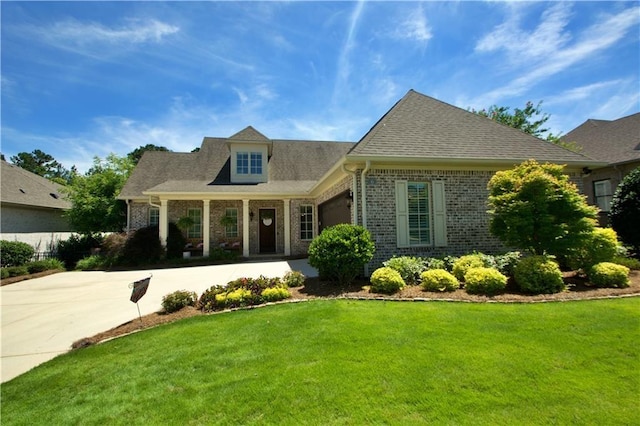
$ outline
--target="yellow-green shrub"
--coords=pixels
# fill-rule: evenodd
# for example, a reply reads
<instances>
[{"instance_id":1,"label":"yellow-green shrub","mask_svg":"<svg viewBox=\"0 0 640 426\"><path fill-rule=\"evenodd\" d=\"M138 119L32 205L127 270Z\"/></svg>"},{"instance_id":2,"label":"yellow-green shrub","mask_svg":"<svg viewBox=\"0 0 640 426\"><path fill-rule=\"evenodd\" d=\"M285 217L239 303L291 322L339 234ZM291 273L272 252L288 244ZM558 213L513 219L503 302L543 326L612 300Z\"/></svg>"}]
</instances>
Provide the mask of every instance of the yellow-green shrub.
<instances>
[{"instance_id":1,"label":"yellow-green shrub","mask_svg":"<svg viewBox=\"0 0 640 426\"><path fill-rule=\"evenodd\" d=\"M592 266L598 263L605 262L611 262L617 254L617 249L619 245L616 232L610 228L602 228L596 227L589 235L586 242L579 248L574 250L568 257L568 266L574 269L581 269L586 272Z\"/></svg>"},{"instance_id":2,"label":"yellow-green shrub","mask_svg":"<svg viewBox=\"0 0 640 426\"><path fill-rule=\"evenodd\" d=\"M501 293L505 290L508 278L497 270L498 269L483 267L473 268L468 269L465 275L465 290L471 294L478 294L493 295Z\"/></svg>"},{"instance_id":3,"label":"yellow-green shrub","mask_svg":"<svg viewBox=\"0 0 640 426\"><path fill-rule=\"evenodd\" d=\"M623 288L629 286L629 268L624 266L608 262L601 262L591 267L588 276L591 283L598 287L614 287Z\"/></svg>"},{"instance_id":4,"label":"yellow-green shrub","mask_svg":"<svg viewBox=\"0 0 640 426\"><path fill-rule=\"evenodd\" d=\"M546 256L532 256L519 261L514 271L514 276L516 283L523 292L533 294L537 294L556 293L564 290L565 286L559 265L553 260Z\"/></svg>"},{"instance_id":5,"label":"yellow-green shrub","mask_svg":"<svg viewBox=\"0 0 640 426\"><path fill-rule=\"evenodd\" d=\"M453 291L459 288L459 281L450 273L443 269L431 269L421 273L421 284L424 291Z\"/></svg>"},{"instance_id":6,"label":"yellow-green shrub","mask_svg":"<svg viewBox=\"0 0 640 426\"><path fill-rule=\"evenodd\" d=\"M262 291L261 296L264 301L268 302L272 302L286 299L292 296L287 288L281 287L274 287L272 288L267 288Z\"/></svg>"},{"instance_id":7,"label":"yellow-green shrub","mask_svg":"<svg viewBox=\"0 0 640 426\"><path fill-rule=\"evenodd\" d=\"M376 270L371 276L370 283L371 281L371 291L377 293L382 293L391 294L396 292L405 287L405 283L399 272L389 267L383 267Z\"/></svg>"},{"instance_id":8,"label":"yellow-green shrub","mask_svg":"<svg viewBox=\"0 0 640 426\"><path fill-rule=\"evenodd\" d=\"M471 268L482 267L488 266L485 262L485 256L481 254L469 254L471 255L466 255L459 258L454 262L452 270L453 274L459 281L463 281L467 270Z\"/></svg>"}]
</instances>

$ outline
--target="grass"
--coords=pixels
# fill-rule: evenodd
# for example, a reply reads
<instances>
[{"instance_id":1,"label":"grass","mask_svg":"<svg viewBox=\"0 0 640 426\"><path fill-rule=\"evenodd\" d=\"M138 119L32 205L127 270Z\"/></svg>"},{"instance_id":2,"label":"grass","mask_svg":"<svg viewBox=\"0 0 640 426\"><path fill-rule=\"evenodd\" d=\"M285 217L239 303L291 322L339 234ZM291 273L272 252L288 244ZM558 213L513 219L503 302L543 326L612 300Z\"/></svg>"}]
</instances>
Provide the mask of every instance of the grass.
<instances>
[{"instance_id":1,"label":"grass","mask_svg":"<svg viewBox=\"0 0 640 426\"><path fill-rule=\"evenodd\" d=\"M330 300L291 304L217 315L195 317L63 355L1 386L2 424L318 424L640 424L640 415L637 398L640 325L640 297L623 299L535 304L414 303Z\"/></svg>"}]
</instances>

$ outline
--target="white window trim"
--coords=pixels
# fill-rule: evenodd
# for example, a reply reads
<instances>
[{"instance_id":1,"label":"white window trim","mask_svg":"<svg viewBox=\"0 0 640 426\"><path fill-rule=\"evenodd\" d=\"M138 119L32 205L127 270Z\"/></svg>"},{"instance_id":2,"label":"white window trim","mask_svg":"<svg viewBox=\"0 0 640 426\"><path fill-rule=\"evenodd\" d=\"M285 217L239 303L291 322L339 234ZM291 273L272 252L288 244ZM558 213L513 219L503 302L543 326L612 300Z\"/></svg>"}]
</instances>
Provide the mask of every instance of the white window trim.
<instances>
[{"instance_id":1,"label":"white window trim","mask_svg":"<svg viewBox=\"0 0 640 426\"><path fill-rule=\"evenodd\" d=\"M203 220L202 212L202 208L188 208L187 211L187 216L191 218L190 212L194 211L198 211L199 212L200 222L198 223L194 223L187 231L187 238L202 238L203 232L203 227L202 218ZM196 229L199 228L199 232L198 230L199 235L192 235L192 233L195 233L195 229Z\"/></svg>"},{"instance_id":2,"label":"white window trim","mask_svg":"<svg viewBox=\"0 0 640 426\"><path fill-rule=\"evenodd\" d=\"M396 210L396 225L397 245L399 248L420 247L442 247L447 245L446 220L446 208L444 186L444 181L433 181L415 182L427 184L429 193L428 206L429 211L430 237L430 244L411 245L410 241L409 228L408 191L408 184L411 182L404 180L400 180L395 182Z\"/></svg>"},{"instance_id":3,"label":"white window trim","mask_svg":"<svg viewBox=\"0 0 640 426\"><path fill-rule=\"evenodd\" d=\"M594 202L602 212L609 212L611 203L613 196L613 190L610 178L609 179L598 180L593 182L594 198ZM597 192L598 186L607 190L607 193L598 195ZM604 201L604 206L601 206L601 201Z\"/></svg>"},{"instance_id":4,"label":"white window trim","mask_svg":"<svg viewBox=\"0 0 640 426\"><path fill-rule=\"evenodd\" d=\"M314 227L315 213L314 205L310 204L301 204L300 207L299 211L300 221L300 234L299 236L301 241L310 241L314 239L315 233ZM311 218L310 222L311 228L311 238L302 238L302 213L301 209L304 207L307 207L311 209Z\"/></svg>"},{"instance_id":5,"label":"white window trim","mask_svg":"<svg viewBox=\"0 0 640 426\"><path fill-rule=\"evenodd\" d=\"M232 183L258 183L267 182L268 178L268 146L260 144L249 144L243 143L241 144L231 145L231 152L230 156L231 164L231 179ZM252 169L251 164L251 156L257 154L261 156L262 173L251 173ZM238 154L243 153L247 154L247 173L238 173Z\"/></svg>"},{"instance_id":6,"label":"white window trim","mask_svg":"<svg viewBox=\"0 0 640 426\"><path fill-rule=\"evenodd\" d=\"M151 206L149 207L148 216L148 225L150 226L159 225L159 210L161 210L157 207ZM157 215L158 222L154 223L152 223L151 216L152 218L152 213L153 211L157 212L156 217Z\"/></svg>"},{"instance_id":7,"label":"white window trim","mask_svg":"<svg viewBox=\"0 0 640 426\"><path fill-rule=\"evenodd\" d=\"M239 224L238 215L238 208L233 207L231 208L226 208L225 211L225 216L230 216L228 211L235 211L235 216L236 220L235 227L235 235L229 235L229 231L228 226L232 226L230 225L225 226L225 230L224 230L226 239L227 238L237 238L239 235L238 222Z\"/></svg>"}]
</instances>

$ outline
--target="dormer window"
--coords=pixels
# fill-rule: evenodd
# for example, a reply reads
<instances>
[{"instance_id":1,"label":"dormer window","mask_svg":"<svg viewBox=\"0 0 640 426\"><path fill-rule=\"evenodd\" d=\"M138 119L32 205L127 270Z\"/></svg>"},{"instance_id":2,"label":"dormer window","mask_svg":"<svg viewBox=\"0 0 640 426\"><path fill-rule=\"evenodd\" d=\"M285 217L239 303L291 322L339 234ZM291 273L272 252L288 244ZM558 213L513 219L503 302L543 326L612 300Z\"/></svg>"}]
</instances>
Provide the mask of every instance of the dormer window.
<instances>
[{"instance_id":1,"label":"dormer window","mask_svg":"<svg viewBox=\"0 0 640 426\"><path fill-rule=\"evenodd\" d=\"M268 146L264 144L230 143L231 155L231 183L258 183L267 182L268 150Z\"/></svg>"}]
</instances>

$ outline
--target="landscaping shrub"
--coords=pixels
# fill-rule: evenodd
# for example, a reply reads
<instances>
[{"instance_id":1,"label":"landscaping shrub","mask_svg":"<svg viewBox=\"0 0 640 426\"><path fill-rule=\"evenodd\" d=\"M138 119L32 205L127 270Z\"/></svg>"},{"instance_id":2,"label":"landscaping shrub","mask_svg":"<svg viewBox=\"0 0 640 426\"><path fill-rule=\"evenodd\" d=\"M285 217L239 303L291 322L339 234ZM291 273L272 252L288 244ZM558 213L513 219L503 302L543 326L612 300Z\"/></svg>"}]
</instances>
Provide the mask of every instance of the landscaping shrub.
<instances>
[{"instance_id":1,"label":"landscaping shrub","mask_svg":"<svg viewBox=\"0 0 640 426\"><path fill-rule=\"evenodd\" d=\"M598 263L612 261L616 255L619 244L616 233L612 228L602 228L596 227L591 233L583 246L572 251L567 260L567 266L572 269L581 269L586 272L592 266Z\"/></svg>"},{"instance_id":2,"label":"landscaping shrub","mask_svg":"<svg viewBox=\"0 0 640 426\"><path fill-rule=\"evenodd\" d=\"M342 285L351 283L363 270L364 265L372 259L375 251L375 247L370 234L366 229L360 226L345 224L339 224L332 227L327 228L311 242L309 249L309 264L318 269L321 279L336 281Z\"/></svg>"},{"instance_id":3,"label":"landscaping shrub","mask_svg":"<svg viewBox=\"0 0 640 426\"><path fill-rule=\"evenodd\" d=\"M591 267L588 274L589 279L592 284L598 287L611 287L624 288L629 286L629 268L624 266L609 262L601 262Z\"/></svg>"},{"instance_id":4,"label":"landscaping shrub","mask_svg":"<svg viewBox=\"0 0 640 426\"><path fill-rule=\"evenodd\" d=\"M225 250L219 247L215 247L210 250L209 256L208 256L210 260L232 260L237 259L239 255L237 252L229 250Z\"/></svg>"},{"instance_id":5,"label":"landscaping shrub","mask_svg":"<svg viewBox=\"0 0 640 426\"><path fill-rule=\"evenodd\" d=\"M166 255L168 259L181 259L183 256L183 252L187 241L184 236L182 232L176 224L169 221L168 228L166 251Z\"/></svg>"},{"instance_id":6,"label":"landscaping shrub","mask_svg":"<svg viewBox=\"0 0 640 426\"><path fill-rule=\"evenodd\" d=\"M497 270L498 269L483 267L468 269L465 275L465 290L471 294L482 294L492 296L504 292L508 278Z\"/></svg>"},{"instance_id":7,"label":"landscaping shrub","mask_svg":"<svg viewBox=\"0 0 640 426\"><path fill-rule=\"evenodd\" d=\"M255 301L255 297L251 291L243 288L239 288L225 294L219 294L215 296L216 302L225 306L229 308L246 306L250 304Z\"/></svg>"},{"instance_id":8,"label":"landscaping shrub","mask_svg":"<svg viewBox=\"0 0 640 426\"><path fill-rule=\"evenodd\" d=\"M433 270L439 269L446 270L450 272L452 266L447 263L444 259L438 258L427 258L422 260L426 270L432 269Z\"/></svg>"},{"instance_id":9,"label":"landscaping shrub","mask_svg":"<svg viewBox=\"0 0 640 426\"><path fill-rule=\"evenodd\" d=\"M622 241L626 244L634 248L636 256L640 256L640 226L638 226L638 217L640 217L640 167L637 167L623 178L616 190L612 198L609 215L611 225L616 231Z\"/></svg>"},{"instance_id":10,"label":"landscaping shrub","mask_svg":"<svg viewBox=\"0 0 640 426\"><path fill-rule=\"evenodd\" d=\"M178 311L183 308L187 306L194 306L198 298L196 293L191 291L183 290L178 290L164 296L162 300L162 304L163 310L167 313L172 313Z\"/></svg>"},{"instance_id":11,"label":"landscaping shrub","mask_svg":"<svg viewBox=\"0 0 640 426\"><path fill-rule=\"evenodd\" d=\"M640 260L628 257L620 256L615 256L612 261L612 263L616 263L616 264L624 266L630 269L631 270L640 270Z\"/></svg>"},{"instance_id":12,"label":"landscaping shrub","mask_svg":"<svg viewBox=\"0 0 640 426\"><path fill-rule=\"evenodd\" d=\"M15 277L19 276L28 275L29 273L27 268L25 265L15 266L4 268L3 267L3 271L7 271L2 274L7 276L5 277Z\"/></svg>"},{"instance_id":13,"label":"landscaping shrub","mask_svg":"<svg viewBox=\"0 0 640 426\"><path fill-rule=\"evenodd\" d=\"M390 267L398 272L406 284L413 285L418 283L421 274L426 268L425 261L420 258L409 256L403 256L399 257L394 257L382 263L386 267Z\"/></svg>"},{"instance_id":14,"label":"landscaping shrub","mask_svg":"<svg viewBox=\"0 0 640 426\"><path fill-rule=\"evenodd\" d=\"M35 251L33 247L26 243L17 241L0 240L0 266L5 267L19 266L31 261Z\"/></svg>"},{"instance_id":15,"label":"landscaping shrub","mask_svg":"<svg viewBox=\"0 0 640 426\"><path fill-rule=\"evenodd\" d=\"M108 259L104 261L105 265L110 265L115 264L118 262L122 252L127 240L127 233L112 233L105 237L101 247L101 254Z\"/></svg>"},{"instance_id":16,"label":"landscaping shrub","mask_svg":"<svg viewBox=\"0 0 640 426\"><path fill-rule=\"evenodd\" d=\"M288 271L284 276L282 280L283 284L289 287L300 287L304 285L306 277L299 271Z\"/></svg>"},{"instance_id":17,"label":"landscaping shrub","mask_svg":"<svg viewBox=\"0 0 640 426\"><path fill-rule=\"evenodd\" d=\"M533 294L543 294L556 293L564 290L565 286L561 272L557 262L546 256L532 256L521 260L517 265L514 272L514 276L516 283L523 292Z\"/></svg>"},{"instance_id":18,"label":"landscaping shrub","mask_svg":"<svg viewBox=\"0 0 640 426\"><path fill-rule=\"evenodd\" d=\"M515 268L522 256L519 251L512 251L500 255L494 256L494 263L499 272L508 277L513 277Z\"/></svg>"},{"instance_id":19,"label":"landscaping shrub","mask_svg":"<svg viewBox=\"0 0 640 426\"><path fill-rule=\"evenodd\" d=\"M216 296L222 294L226 294L228 290L225 286L215 285L204 291L198 300L196 307L201 310L206 311L214 311L218 306L216 300Z\"/></svg>"},{"instance_id":20,"label":"landscaping shrub","mask_svg":"<svg viewBox=\"0 0 640 426\"><path fill-rule=\"evenodd\" d=\"M104 269L107 258L103 256L97 255L93 255L79 260L76 265L76 270L84 271L93 270L99 270Z\"/></svg>"},{"instance_id":21,"label":"landscaping shrub","mask_svg":"<svg viewBox=\"0 0 640 426\"><path fill-rule=\"evenodd\" d=\"M399 272L389 267L382 267L374 271L370 278L371 286L371 291L377 293L392 294L405 287L405 283Z\"/></svg>"},{"instance_id":22,"label":"landscaping shrub","mask_svg":"<svg viewBox=\"0 0 640 426\"><path fill-rule=\"evenodd\" d=\"M27 263L25 266L27 267L28 273L32 274L46 271L51 270L64 270L64 264L60 260L56 259L44 259L46 260L41 260Z\"/></svg>"},{"instance_id":23,"label":"landscaping shrub","mask_svg":"<svg viewBox=\"0 0 640 426\"><path fill-rule=\"evenodd\" d=\"M266 302L273 302L283 300L291 297L289 290L283 287L274 287L272 288L267 288L262 291L261 295L262 299Z\"/></svg>"},{"instance_id":24,"label":"landscaping shrub","mask_svg":"<svg viewBox=\"0 0 640 426\"><path fill-rule=\"evenodd\" d=\"M460 257L449 255L445 256L444 256L442 260L443 260L445 264L445 268L447 271L452 272L453 270L453 266L455 263L459 258Z\"/></svg>"},{"instance_id":25,"label":"landscaping shrub","mask_svg":"<svg viewBox=\"0 0 640 426\"><path fill-rule=\"evenodd\" d=\"M59 241L55 249L57 258L63 262L67 270L73 270L80 259L90 255L91 249L101 247L104 239L102 235L98 234L82 235L72 234L67 240Z\"/></svg>"},{"instance_id":26,"label":"landscaping shrub","mask_svg":"<svg viewBox=\"0 0 640 426\"><path fill-rule=\"evenodd\" d=\"M164 250L159 239L159 230L158 226L150 226L137 230L134 234L128 238L122 251L122 255L121 260L122 264L133 266L147 264L153 264L159 262L164 254Z\"/></svg>"},{"instance_id":27,"label":"landscaping shrub","mask_svg":"<svg viewBox=\"0 0 640 426\"><path fill-rule=\"evenodd\" d=\"M8 277L10 277L8 269L3 267L4 268L0 268L0 279L10 278Z\"/></svg>"},{"instance_id":28,"label":"landscaping shrub","mask_svg":"<svg viewBox=\"0 0 640 426\"><path fill-rule=\"evenodd\" d=\"M443 269L430 269L421 273L421 283L423 290L433 292L437 291L441 292L446 291L453 291L459 288L459 282L451 273Z\"/></svg>"},{"instance_id":29,"label":"landscaping shrub","mask_svg":"<svg viewBox=\"0 0 640 426\"><path fill-rule=\"evenodd\" d=\"M487 264L487 260L486 256L480 253L476 253L468 255L462 256L455 261L453 265L452 272L455 277L460 281L464 281L464 277L468 269L472 268L489 266Z\"/></svg>"}]
</instances>

